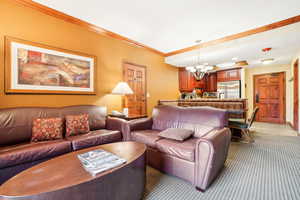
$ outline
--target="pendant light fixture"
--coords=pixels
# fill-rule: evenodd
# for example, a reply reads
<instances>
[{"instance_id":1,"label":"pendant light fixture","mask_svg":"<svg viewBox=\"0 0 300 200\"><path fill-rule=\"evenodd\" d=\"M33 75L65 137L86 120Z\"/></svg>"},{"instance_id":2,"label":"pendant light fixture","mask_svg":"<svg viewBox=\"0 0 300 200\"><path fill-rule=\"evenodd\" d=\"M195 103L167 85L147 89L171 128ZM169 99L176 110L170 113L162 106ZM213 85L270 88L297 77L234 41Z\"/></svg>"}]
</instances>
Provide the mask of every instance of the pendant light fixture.
<instances>
[{"instance_id":1,"label":"pendant light fixture","mask_svg":"<svg viewBox=\"0 0 300 200\"><path fill-rule=\"evenodd\" d=\"M206 74L213 70L214 68L215 67L211 66L207 63L202 64L201 62L200 55L200 48L198 51L198 57L197 55L195 64L186 67L186 70L192 73L196 80L199 81L203 79L205 75ZM199 45L201 41L202 40L198 40L195 42Z\"/></svg>"}]
</instances>

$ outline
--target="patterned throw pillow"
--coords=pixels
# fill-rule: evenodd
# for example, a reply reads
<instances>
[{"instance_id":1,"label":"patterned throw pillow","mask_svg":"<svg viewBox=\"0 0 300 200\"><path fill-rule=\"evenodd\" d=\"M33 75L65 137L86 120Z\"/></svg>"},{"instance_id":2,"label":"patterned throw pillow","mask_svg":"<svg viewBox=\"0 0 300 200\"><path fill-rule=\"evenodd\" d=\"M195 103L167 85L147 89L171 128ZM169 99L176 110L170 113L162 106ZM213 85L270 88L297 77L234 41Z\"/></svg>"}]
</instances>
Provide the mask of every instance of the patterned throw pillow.
<instances>
[{"instance_id":1,"label":"patterned throw pillow","mask_svg":"<svg viewBox=\"0 0 300 200\"><path fill-rule=\"evenodd\" d=\"M48 140L52 140L59 139L63 138L63 119L61 118L38 118L34 120L33 119L32 134L31 141L35 142Z\"/></svg>"},{"instance_id":2,"label":"patterned throw pillow","mask_svg":"<svg viewBox=\"0 0 300 200\"><path fill-rule=\"evenodd\" d=\"M71 136L87 133L90 131L88 118L88 114L82 114L80 115L70 115L66 116L66 137Z\"/></svg>"}]
</instances>

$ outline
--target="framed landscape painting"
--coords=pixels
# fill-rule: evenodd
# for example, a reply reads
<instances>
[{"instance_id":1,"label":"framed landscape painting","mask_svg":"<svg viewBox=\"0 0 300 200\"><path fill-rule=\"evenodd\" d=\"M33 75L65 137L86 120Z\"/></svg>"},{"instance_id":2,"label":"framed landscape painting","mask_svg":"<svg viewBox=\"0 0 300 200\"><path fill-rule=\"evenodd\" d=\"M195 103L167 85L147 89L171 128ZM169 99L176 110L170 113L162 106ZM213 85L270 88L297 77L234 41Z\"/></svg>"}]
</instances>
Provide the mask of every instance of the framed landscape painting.
<instances>
[{"instance_id":1,"label":"framed landscape painting","mask_svg":"<svg viewBox=\"0 0 300 200\"><path fill-rule=\"evenodd\" d=\"M46 94L50 93L57 94L95 94L96 57L82 53L62 49L27 41L9 37L5 37L5 87L6 93L35 93Z\"/></svg>"}]
</instances>

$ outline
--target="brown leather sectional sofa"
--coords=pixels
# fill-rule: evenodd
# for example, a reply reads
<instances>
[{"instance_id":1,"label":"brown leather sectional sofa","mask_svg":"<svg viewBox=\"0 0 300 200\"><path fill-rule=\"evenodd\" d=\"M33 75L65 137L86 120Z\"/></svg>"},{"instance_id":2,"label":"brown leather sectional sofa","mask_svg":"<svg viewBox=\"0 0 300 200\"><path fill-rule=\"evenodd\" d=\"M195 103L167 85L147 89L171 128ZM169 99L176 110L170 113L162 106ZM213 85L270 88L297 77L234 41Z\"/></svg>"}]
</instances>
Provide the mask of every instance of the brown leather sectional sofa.
<instances>
[{"instance_id":1,"label":"brown leather sectional sofa","mask_svg":"<svg viewBox=\"0 0 300 200\"><path fill-rule=\"evenodd\" d=\"M124 127L124 134L125 140L132 140L141 142L147 145L147 161L149 165L166 173L179 177L188 181L195 185L200 191L206 190L220 172L224 165L228 152L231 136L230 130L226 127L228 123L228 118L226 110L208 107L180 107L174 106L162 105L154 108L152 117L147 119L135 120L127 123L126 127ZM181 128L194 130L194 136L182 142L159 137L158 134L168 128Z\"/></svg>"},{"instance_id":2,"label":"brown leather sectional sofa","mask_svg":"<svg viewBox=\"0 0 300 200\"><path fill-rule=\"evenodd\" d=\"M49 159L53 157L73 151L92 146L97 145L114 142L121 141L123 137L121 131L124 120L120 119L107 117L106 112L106 108L97 106L87 105L83 106L73 106L57 108L44 108L40 107L0 109L0 185L8 179L21 171L41 162ZM38 142L30 142L32 126L32 120L36 118L63 117L70 115L82 114L83 113L89 114L90 133L69 137L64 139L58 140Z\"/></svg>"}]
</instances>

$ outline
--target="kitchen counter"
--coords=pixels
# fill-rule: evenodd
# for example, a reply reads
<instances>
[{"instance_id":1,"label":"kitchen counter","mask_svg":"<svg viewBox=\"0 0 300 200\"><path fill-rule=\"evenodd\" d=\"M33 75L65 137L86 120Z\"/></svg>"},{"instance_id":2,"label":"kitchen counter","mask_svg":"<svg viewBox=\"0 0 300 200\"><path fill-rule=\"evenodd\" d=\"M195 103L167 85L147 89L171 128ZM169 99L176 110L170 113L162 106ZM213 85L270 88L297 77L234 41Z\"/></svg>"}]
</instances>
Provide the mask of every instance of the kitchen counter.
<instances>
[{"instance_id":1,"label":"kitchen counter","mask_svg":"<svg viewBox=\"0 0 300 200\"><path fill-rule=\"evenodd\" d=\"M180 102L190 102L205 101L222 102L241 102L246 101L248 100L243 98L233 99L228 99L212 98L198 98L194 99L187 99L171 100L159 100L159 102L175 102L173 101Z\"/></svg>"},{"instance_id":2,"label":"kitchen counter","mask_svg":"<svg viewBox=\"0 0 300 200\"><path fill-rule=\"evenodd\" d=\"M247 107L247 99L241 99L243 98L237 99L229 99L209 98L197 98L199 99L185 100L159 100L158 105L163 105L168 104L186 107L197 106L208 106L227 110L229 114L229 118L242 119L246 119L247 115L248 108Z\"/></svg>"}]
</instances>

